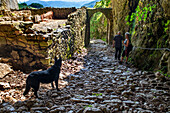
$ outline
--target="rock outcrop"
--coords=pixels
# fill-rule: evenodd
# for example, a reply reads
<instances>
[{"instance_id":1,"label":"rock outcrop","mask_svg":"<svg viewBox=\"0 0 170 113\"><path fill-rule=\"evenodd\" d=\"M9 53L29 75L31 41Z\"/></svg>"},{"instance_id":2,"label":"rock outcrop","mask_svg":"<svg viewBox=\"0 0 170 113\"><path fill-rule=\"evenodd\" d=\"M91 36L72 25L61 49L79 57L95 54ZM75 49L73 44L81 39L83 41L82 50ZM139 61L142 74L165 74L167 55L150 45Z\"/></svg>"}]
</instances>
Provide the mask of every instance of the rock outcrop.
<instances>
[{"instance_id":1,"label":"rock outcrop","mask_svg":"<svg viewBox=\"0 0 170 113\"><path fill-rule=\"evenodd\" d=\"M148 11L146 20L145 22L143 18L142 21L136 20L135 25L135 29L131 31L133 32L132 39L133 44L137 47L150 48L159 48L157 49L166 48L170 48L170 40L169 36L170 32L168 21L170 20L170 16L168 12L166 11L169 9L168 5L164 5L169 3L168 0L154 0L150 1L146 1L142 3L142 1L140 1L139 5L138 5L140 9L146 8L148 4L151 4L151 6L155 6L153 5L157 6L151 10L153 11ZM150 49L150 50L139 49L135 49L133 52L132 57L136 66L138 65L141 68L149 70L160 70L166 73L170 74L170 67L169 69L170 61L170 52L168 49L162 50L154 50Z\"/></svg>"},{"instance_id":2,"label":"rock outcrop","mask_svg":"<svg viewBox=\"0 0 170 113\"><path fill-rule=\"evenodd\" d=\"M15 9L19 9L18 2L17 0L0 0L0 10L6 10Z\"/></svg>"},{"instance_id":3,"label":"rock outcrop","mask_svg":"<svg viewBox=\"0 0 170 113\"><path fill-rule=\"evenodd\" d=\"M116 35L118 31L122 31L124 33L128 31L129 30L129 26L126 25L126 21L125 20L126 16L130 14L135 11L136 8L138 4L139 0L121 0L121 3L120 0L112 0L112 4L113 16L113 31L115 35Z\"/></svg>"},{"instance_id":4,"label":"rock outcrop","mask_svg":"<svg viewBox=\"0 0 170 113\"><path fill-rule=\"evenodd\" d=\"M137 48L133 51L132 52L131 57L134 64L138 67L142 69L151 70L160 70L166 73L170 74L170 54L169 50L152 50L154 49L146 50L146 49L151 48L170 48L170 42L169 35L170 31L169 28L169 24L170 16L168 12L169 9L168 0L122 0L121 2L118 0L112 0L113 8L114 25L113 30L114 28L114 33L115 35L117 31L121 31L124 33L123 34L128 31L132 34L131 40L134 46L139 47L146 48L144 49ZM133 16L134 20L135 21L131 21L131 25L128 25L127 22L130 21L130 17L127 21L126 17L132 15L132 13L136 14L136 15L141 15L141 17L137 16ZM138 6L140 12L137 13L135 10ZM153 7L155 8L150 8Z\"/></svg>"}]
</instances>

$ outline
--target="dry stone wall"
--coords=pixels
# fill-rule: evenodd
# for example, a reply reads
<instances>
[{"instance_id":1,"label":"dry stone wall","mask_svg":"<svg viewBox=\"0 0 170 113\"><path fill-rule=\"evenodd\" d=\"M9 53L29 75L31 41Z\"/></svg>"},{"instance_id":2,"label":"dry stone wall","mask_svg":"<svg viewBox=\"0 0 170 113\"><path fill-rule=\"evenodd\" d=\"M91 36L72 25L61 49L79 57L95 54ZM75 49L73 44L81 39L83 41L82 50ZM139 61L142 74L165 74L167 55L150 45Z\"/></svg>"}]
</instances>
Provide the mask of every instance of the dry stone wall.
<instances>
[{"instance_id":1,"label":"dry stone wall","mask_svg":"<svg viewBox=\"0 0 170 113\"><path fill-rule=\"evenodd\" d=\"M32 21L33 17L31 14L31 11L29 10L13 11L7 10L1 10L0 13L1 17L0 15L0 22L3 21Z\"/></svg>"},{"instance_id":2,"label":"dry stone wall","mask_svg":"<svg viewBox=\"0 0 170 113\"><path fill-rule=\"evenodd\" d=\"M45 7L47 8L35 9L30 9L33 16L34 15L38 15L36 14L40 15L44 14L50 11L53 11L54 15L53 18L56 19L67 19L68 15L76 11L77 9L75 7L71 8L57 8Z\"/></svg>"},{"instance_id":3,"label":"dry stone wall","mask_svg":"<svg viewBox=\"0 0 170 113\"><path fill-rule=\"evenodd\" d=\"M44 59L47 58L48 56L46 53L46 51L48 47L47 40L49 40L45 38L41 35L30 34L26 35L26 33L24 36L23 32L27 29L32 27L33 23L31 22L25 22L21 23L17 22L11 23L7 22L3 23L1 21L0 26L0 49L1 49L0 53L0 57L2 57L2 58L1 62L5 62L10 63L13 67L15 69L21 70L25 72L30 72L31 70L42 69L46 68L48 64L48 60ZM24 28L20 28L21 24L23 24Z\"/></svg>"},{"instance_id":4,"label":"dry stone wall","mask_svg":"<svg viewBox=\"0 0 170 113\"><path fill-rule=\"evenodd\" d=\"M37 30L33 29L32 30L33 22L15 21L6 21L0 22L0 49L1 49L0 53L0 57L2 58L1 62L10 63L13 67L13 69L21 70L27 73L28 73L34 70L45 69L52 64L54 60L53 59L55 55L57 56L61 55L63 59L71 58L75 52L79 51L79 53L84 46L85 30L86 13L85 9L79 9L78 11L70 15L69 16L69 21L68 19L67 25L62 28L58 28L57 30L50 29L45 32L35 31Z\"/></svg>"},{"instance_id":5,"label":"dry stone wall","mask_svg":"<svg viewBox=\"0 0 170 113\"><path fill-rule=\"evenodd\" d=\"M21 70L25 72L29 72L33 70L44 69L45 69L50 65L50 61L54 58L55 54L62 54L62 57L65 58L64 55L67 55L70 53L67 48L68 44L67 41L69 30L65 28L64 30L57 31L53 33L49 34L41 35L43 34L35 34L31 33L27 34L22 34L24 33L32 27L33 23L31 22L21 22L23 23L17 22L11 23L7 22L3 23L1 21L0 26L0 41L1 39L0 45L0 49L1 49L0 53L0 57L2 57L1 63L2 62L10 62L14 69L16 69ZM66 54L66 49L67 51L68 53Z\"/></svg>"},{"instance_id":6,"label":"dry stone wall","mask_svg":"<svg viewBox=\"0 0 170 113\"><path fill-rule=\"evenodd\" d=\"M74 37L74 45L76 50L78 49L82 49L80 48L84 47L84 43L86 34L86 28L87 16L87 12L85 7L84 7L80 9L79 9L75 12L71 14L68 16L68 20L67 24L70 25L71 25L71 29L74 34L73 33Z\"/></svg>"}]
</instances>

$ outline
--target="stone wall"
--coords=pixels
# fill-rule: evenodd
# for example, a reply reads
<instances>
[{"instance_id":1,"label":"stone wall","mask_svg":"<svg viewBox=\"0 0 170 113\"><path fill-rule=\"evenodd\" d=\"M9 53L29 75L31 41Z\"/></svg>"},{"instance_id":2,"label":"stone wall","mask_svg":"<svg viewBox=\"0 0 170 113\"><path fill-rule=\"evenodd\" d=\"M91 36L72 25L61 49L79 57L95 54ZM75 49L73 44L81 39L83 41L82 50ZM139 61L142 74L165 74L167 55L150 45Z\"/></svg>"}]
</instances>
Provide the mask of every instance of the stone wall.
<instances>
[{"instance_id":1,"label":"stone wall","mask_svg":"<svg viewBox=\"0 0 170 113\"><path fill-rule=\"evenodd\" d=\"M15 9L19 9L18 3L17 0L0 0L0 10L6 10Z\"/></svg>"},{"instance_id":2,"label":"stone wall","mask_svg":"<svg viewBox=\"0 0 170 113\"><path fill-rule=\"evenodd\" d=\"M71 29L73 33L74 37L74 43L76 51L78 49L80 49L84 47L84 43L86 34L86 27L87 17L86 8L84 7L80 9L79 9L75 12L71 14L68 16L68 20L67 24L70 25L71 25Z\"/></svg>"},{"instance_id":3,"label":"stone wall","mask_svg":"<svg viewBox=\"0 0 170 113\"><path fill-rule=\"evenodd\" d=\"M3 21L32 21L32 17L31 12L30 10L14 11L8 10L1 10L0 13L1 17L0 15L0 22Z\"/></svg>"},{"instance_id":4,"label":"stone wall","mask_svg":"<svg viewBox=\"0 0 170 113\"><path fill-rule=\"evenodd\" d=\"M0 53L0 57L2 58L1 62L3 62L10 63L13 67L13 69L21 70L25 72L29 72L33 70L47 68L48 60L44 59L48 57L48 54L46 54L46 51L48 47L47 40L49 39L45 39L43 36L39 35L30 34L28 35L23 35L23 32L28 28L32 28L30 27L34 24L25 22L22 23L25 27L24 30L19 26L22 24L18 22L10 23L4 22L3 24L1 21L0 26L0 41L1 39L0 45L0 49L1 49Z\"/></svg>"},{"instance_id":5,"label":"stone wall","mask_svg":"<svg viewBox=\"0 0 170 113\"><path fill-rule=\"evenodd\" d=\"M49 11L53 11L54 15L53 18L56 19L67 19L68 15L76 11L77 9L75 7L71 8L55 8L45 7L47 8L35 9L29 9L31 10L31 14L34 15L38 15L36 14L41 15L47 13Z\"/></svg>"},{"instance_id":6,"label":"stone wall","mask_svg":"<svg viewBox=\"0 0 170 113\"><path fill-rule=\"evenodd\" d=\"M0 22L0 47L1 51L0 52L0 56L2 59L0 62L10 63L13 67L13 69L20 70L24 71L24 72L28 73L34 70L45 69L52 64L54 60L53 60L55 55L57 56L61 55L63 59L71 58L74 53L78 51L79 52L81 52L81 50L84 46L85 31L86 13L85 9L83 8L84 9L80 9L76 12L70 15L69 14L69 19L67 23L67 25L62 28L58 28L57 30L50 30L43 34L39 31L35 31L35 29L32 29L33 23L34 22L27 22L19 21L21 22L13 21L14 22L8 21Z\"/></svg>"},{"instance_id":7,"label":"stone wall","mask_svg":"<svg viewBox=\"0 0 170 113\"><path fill-rule=\"evenodd\" d=\"M0 47L1 51L0 52L1 62L10 63L13 67L13 69L20 70L24 71L24 72L28 73L34 70L43 69L45 69L53 63L54 56L60 54L64 60L65 58L71 57L76 49L74 49L73 42L74 38L70 30L69 31L70 26L66 26L63 28L57 29L56 31L50 32L44 35L40 34L29 33L25 34L23 33L26 33L28 29L30 30L33 24L32 22L12 22L14 23L8 22L1 22L0 25Z\"/></svg>"}]
</instances>

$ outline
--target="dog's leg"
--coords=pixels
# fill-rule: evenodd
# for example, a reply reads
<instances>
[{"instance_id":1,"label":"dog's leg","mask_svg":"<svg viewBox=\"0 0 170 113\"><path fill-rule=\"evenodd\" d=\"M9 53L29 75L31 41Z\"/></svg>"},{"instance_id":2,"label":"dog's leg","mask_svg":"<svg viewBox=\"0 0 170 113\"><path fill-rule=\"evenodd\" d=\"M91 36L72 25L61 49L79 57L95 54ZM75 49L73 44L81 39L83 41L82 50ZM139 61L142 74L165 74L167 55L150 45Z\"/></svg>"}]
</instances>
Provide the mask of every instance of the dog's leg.
<instances>
[{"instance_id":1,"label":"dog's leg","mask_svg":"<svg viewBox=\"0 0 170 113\"><path fill-rule=\"evenodd\" d=\"M26 86L26 88L23 94L25 97L26 93L27 95L29 91L31 87L30 88L30 84L27 83Z\"/></svg>"},{"instance_id":2,"label":"dog's leg","mask_svg":"<svg viewBox=\"0 0 170 113\"><path fill-rule=\"evenodd\" d=\"M39 90L35 89L34 89L34 94L36 97L37 99L38 97L37 91Z\"/></svg>"},{"instance_id":3,"label":"dog's leg","mask_svg":"<svg viewBox=\"0 0 170 113\"><path fill-rule=\"evenodd\" d=\"M52 81L51 84L52 88L54 88L54 85Z\"/></svg>"},{"instance_id":4,"label":"dog's leg","mask_svg":"<svg viewBox=\"0 0 170 113\"><path fill-rule=\"evenodd\" d=\"M58 78L56 78L55 82L56 88L59 92L60 91L58 87Z\"/></svg>"},{"instance_id":5,"label":"dog's leg","mask_svg":"<svg viewBox=\"0 0 170 113\"><path fill-rule=\"evenodd\" d=\"M36 96L37 99L38 97L37 90L38 92L39 88L40 83L37 83L37 85L36 83L34 87L33 85L34 93L35 97Z\"/></svg>"}]
</instances>

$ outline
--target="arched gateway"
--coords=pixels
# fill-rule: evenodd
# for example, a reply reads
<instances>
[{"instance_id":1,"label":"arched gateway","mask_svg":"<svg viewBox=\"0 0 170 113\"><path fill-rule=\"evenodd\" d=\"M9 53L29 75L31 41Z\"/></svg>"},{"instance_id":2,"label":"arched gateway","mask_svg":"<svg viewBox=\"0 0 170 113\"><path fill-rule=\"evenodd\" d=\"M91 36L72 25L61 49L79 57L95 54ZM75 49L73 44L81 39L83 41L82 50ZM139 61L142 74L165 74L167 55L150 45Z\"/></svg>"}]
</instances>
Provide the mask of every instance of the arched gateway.
<instances>
[{"instance_id":1,"label":"arched gateway","mask_svg":"<svg viewBox=\"0 0 170 113\"><path fill-rule=\"evenodd\" d=\"M85 42L85 46L88 46L90 42L90 22L91 18L93 15L94 14L98 12L100 12L104 14L108 20L107 31L107 39L106 39L108 44L112 44L113 31L112 27L113 29L113 19L112 8L93 8L91 9L87 9L87 15L86 30L86 35Z\"/></svg>"}]
</instances>

